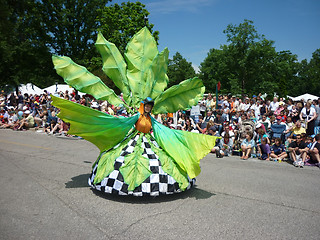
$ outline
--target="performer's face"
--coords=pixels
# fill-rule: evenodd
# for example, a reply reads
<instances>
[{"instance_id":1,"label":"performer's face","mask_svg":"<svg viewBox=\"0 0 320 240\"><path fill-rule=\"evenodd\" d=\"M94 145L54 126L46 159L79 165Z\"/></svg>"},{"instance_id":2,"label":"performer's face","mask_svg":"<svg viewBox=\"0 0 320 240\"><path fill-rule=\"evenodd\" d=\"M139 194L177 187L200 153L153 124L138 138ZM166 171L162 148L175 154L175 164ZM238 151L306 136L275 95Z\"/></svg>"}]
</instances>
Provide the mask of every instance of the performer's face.
<instances>
[{"instance_id":1,"label":"performer's face","mask_svg":"<svg viewBox=\"0 0 320 240\"><path fill-rule=\"evenodd\" d=\"M150 104L145 104L144 109L144 110L146 113L150 113L152 109L152 105Z\"/></svg>"}]
</instances>

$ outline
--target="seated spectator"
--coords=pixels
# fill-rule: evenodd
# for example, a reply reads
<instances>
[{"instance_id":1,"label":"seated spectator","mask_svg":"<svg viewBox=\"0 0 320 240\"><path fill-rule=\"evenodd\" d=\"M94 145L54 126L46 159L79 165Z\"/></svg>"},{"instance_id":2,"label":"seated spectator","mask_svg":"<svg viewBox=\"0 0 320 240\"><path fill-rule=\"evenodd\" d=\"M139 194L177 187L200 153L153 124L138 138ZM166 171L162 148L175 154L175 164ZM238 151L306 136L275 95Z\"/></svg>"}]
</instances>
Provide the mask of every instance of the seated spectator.
<instances>
[{"instance_id":1,"label":"seated spectator","mask_svg":"<svg viewBox=\"0 0 320 240\"><path fill-rule=\"evenodd\" d=\"M261 144L261 142L263 138L266 138L268 144L270 144L270 141L268 136L264 130L262 129L264 128L259 128L255 131L257 131L257 136L256 143L257 145Z\"/></svg>"},{"instance_id":2,"label":"seated spectator","mask_svg":"<svg viewBox=\"0 0 320 240\"><path fill-rule=\"evenodd\" d=\"M28 130L30 128L34 127L34 119L32 115L29 110L28 110L24 111L24 113L25 117L21 120L20 125L18 128L18 130L24 130L22 129Z\"/></svg>"},{"instance_id":3,"label":"seated spectator","mask_svg":"<svg viewBox=\"0 0 320 240\"><path fill-rule=\"evenodd\" d=\"M58 123L58 117L57 119L56 114L54 110L51 110L51 113L49 118L48 116L48 120L45 128L44 131L45 132L49 134L53 134L53 131L52 131L56 126Z\"/></svg>"},{"instance_id":4,"label":"seated spectator","mask_svg":"<svg viewBox=\"0 0 320 240\"><path fill-rule=\"evenodd\" d=\"M292 132L293 136L301 135L302 133L306 133L306 129L301 126L301 122L298 120L292 129Z\"/></svg>"},{"instance_id":5,"label":"seated spectator","mask_svg":"<svg viewBox=\"0 0 320 240\"><path fill-rule=\"evenodd\" d=\"M266 139L265 137L261 139L261 143L262 144L258 145L258 152L260 155L260 159L263 160L269 161L270 159L270 155L271 151L270 150L270 146L267 141L267 137Z\"/></svg>"},{"instance_id":6,"label":"seated spectator","mask_svg":"<svg viewBox=\"0 0 320 240\"><path fill-rule=\"evenodd\" d=\"M212 112L210 111L208 111L206 116L203 120L201 127L202 129L206 128L207 125L209 121L214 121L214 116L212 116Z\"/></svg>"},{"instance_id":7,"label":"seated spectator","mask_svg":"<svg viewBox=\"0 0 320 240\"><path fill-rule=\"evenodd\" d=\"M190 119L188 118L186 118L185 123L185 124L182 128L183 130L188 131L190 132L194 130L194 127Z\"/></svg>"},{"instance_id":8,"label":"seated spectator","mask_svg":"<svg viewBox=\"0 0 320 240\"><path fill-rule=\"evenodd\" d=\"M318 166L320 169L320 134L317 134L314 139L316 140L312 143L311 142L311 146L308 147L309 149L310 160L313 162L315 162L316 166Z\"/></svg>"},{"instance_id":9,"label":"seated spectator","mask_svg":"<svg viewBox=\"0 0 320 240\"><path fill-rule=\"evenodd\" d=\"M220 138L218 139L216 139L216 143L214 148L211 151L211 153L216 153L217 155L217 157L221 157L220 152L219 143L220 145ZM216 127L212 126L208 129L208 130L207 134L213 136L220 136L218 132Z\"/></svg>"},{"instance_id":10,"label":"seated spectator","mask_svg":"<svg viewBox=\"0 0 320 240\"><path fill-rule=\"evenodd\" d=\"M196 125L196 129L200 132L198 133L203 133L204 131L202 130L205 130L201 128L202 122L203 124L203 118L201 114L199 117L199 120L197 124Z\"/></svg>"},{"instance_id":11,"label":"seated spectator","mask_svg":"<svg viewBox=\"0 0 320 240\"><path fill-rule=\"evenodd\" d=\"M204 135L205 134L209 134L209 130L213 125L214 127L214 122L210 120L207 124L205 128L203 130Z\"/></svg>"},{"instance_id":12,"label":"seated spectator","mask_svg":"<svg viewBox=\"0 0 320 240\"><path fill-rule=\"evenodd\" d=\"M290 158L292 159L293 163L294 166L298 167L303 168L304 164L305 161L307 156L308 148L305 142L301 140L303 139L299 133L296 137L295 141L292 141L289 145L289 149L288 147Z\"/></svg>"},{"instance_id":13,"label":"seated spectator","mask_svg":"<svg viewBox=\"0 0 320 240\"><path fill-rule=\"evenodd\" d=\"M282 143L280 138L276 138L275 140L275 144L272 145L270 150L271 150L270 156L272 161L273 160L276 159L277 161L281 161L289 155L286 152L285 147Z\"/></svg>"},{"instance_id":14,"label":"seated spectator","mask_svg":"<svg viewBox=\"0 0 320 240\"><path fill-rule=\"evenodd\" d=\"M232 129L232 126L227 123L224 125L224 130L221 135L222 139L226 133L227 134L228 134L233 141L235 139L235 135Z\"/></svg>"},{"instance_id":15,"label":"seated spectator","mask_svg":"<svg viewBox=\"0 0 320 240\"><path fill-rule=\"evenodd\" d=\"M222 139L220 141L220 146L219 144L220 152L221 157L226 156L228 156L232 154L233 142L232 134L234 136L233 132L229 131L229 127L227 126L226 125L225 130L222 134Z\"/></svg>"},{"instance_id":16,"label":"seated spectator","mask_svg":"<svg viewBox=\"0 0 320 240\"><path fill-rule=\"evenodd\" d=\"M254 140L251 138L253 137L252 133L247 133L245 136L245 138L241 144L242 154L242 156L240 158L245 160L249 158L254 146L255 146Z\"/></svg>"}]
</instances>

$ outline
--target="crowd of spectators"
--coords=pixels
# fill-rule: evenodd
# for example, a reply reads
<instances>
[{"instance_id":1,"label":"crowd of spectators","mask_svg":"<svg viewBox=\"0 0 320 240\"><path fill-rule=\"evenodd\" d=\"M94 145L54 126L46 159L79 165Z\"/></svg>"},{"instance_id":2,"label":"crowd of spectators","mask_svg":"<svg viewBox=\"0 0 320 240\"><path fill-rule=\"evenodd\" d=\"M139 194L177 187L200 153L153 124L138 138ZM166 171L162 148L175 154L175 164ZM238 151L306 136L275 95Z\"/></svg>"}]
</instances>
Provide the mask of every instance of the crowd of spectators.
<instances>
[{"instance_id":1,"label":"crowd of spectators","mask_svg":"<svg viewBox=\"0 0 320 240\"><path fill-rule=\"evenodd\" d=\"M291 160L296 167L302 167L307 164L320 166L320 160L319 156L320 146L319 124L320 120L320 99L311 101L307 99L295 102L290 99L279 98L275 97L271 100L264 99L261 95L241 98L229 95L219 95L217 100L215 96L209 94L198 103L196 114L190 110L173 113L154 115L156 119L166 126L173 129L217 136L219 137L212 152L219 158L235 155L244 160L253 157L268 161L278 161ZM68 133L69 125L57 117L59 110L52 106L49 93L45 91L39 95L13 93L8 95L0 94L0 128L8 128L18 131L26 130L33 128L39 132L43 132L49 135L63 135L70 137ZM106 101L98 101L87 95L81 97L74 91L59 92L55 95L69 100L115 116L130 116L124 106L115 107Z\"/></svg>"}]
</instances>

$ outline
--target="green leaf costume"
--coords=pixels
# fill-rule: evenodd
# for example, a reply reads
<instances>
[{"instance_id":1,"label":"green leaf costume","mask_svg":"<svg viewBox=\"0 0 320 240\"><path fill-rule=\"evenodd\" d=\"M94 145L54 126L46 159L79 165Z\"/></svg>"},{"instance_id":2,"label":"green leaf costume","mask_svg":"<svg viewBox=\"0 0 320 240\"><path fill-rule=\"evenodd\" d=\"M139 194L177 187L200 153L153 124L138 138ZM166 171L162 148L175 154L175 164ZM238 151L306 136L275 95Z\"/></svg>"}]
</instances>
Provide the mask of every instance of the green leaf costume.
<instances>
[{"instance_id":1,"label":"green leaf costume","mask_svg":"<svg viewBox=\"0 0 320 240\"><path fill-rule=\"evenodd\" d=\"M146 195L155 196L162 194L169 194L183 191L189 188L194 184L195 178L200 172L200 161L215 145L216 137L170 129L164 126L151 117L149 113L145 113L143 107L138 110L141 101L148 97L154 99L154 105L152 109L153 114L171 113L181 110L185 110L197 104L202 97L205 89L201 80L196 78L186 80L166 90L168 79L166 74L169 54L167 47L159 54L156 43L149 30L145 27L135 34L127 46L124 59L114 44L109 42L99 32L96 46L102 57L103 69L105 73L123 93L124 102L97 77L92 74L85 68L75 63L68 57L53 56L53 63L58 74L71 86L78 90L89 94L100 100L106 100L110 103L117 106L121 104L132 111L132 117L115 117L70 101L52 96L52 104L60 109L59 117L66 122L70 123L69 133L80 136L96 145L100 149L100 154L93 166L92 174L89 179L89 185L100 191L122 195L142 196ZM152 123L153 135L148 131L144 132L137 126L144 121Z\"/></svg>"}]
</instances>

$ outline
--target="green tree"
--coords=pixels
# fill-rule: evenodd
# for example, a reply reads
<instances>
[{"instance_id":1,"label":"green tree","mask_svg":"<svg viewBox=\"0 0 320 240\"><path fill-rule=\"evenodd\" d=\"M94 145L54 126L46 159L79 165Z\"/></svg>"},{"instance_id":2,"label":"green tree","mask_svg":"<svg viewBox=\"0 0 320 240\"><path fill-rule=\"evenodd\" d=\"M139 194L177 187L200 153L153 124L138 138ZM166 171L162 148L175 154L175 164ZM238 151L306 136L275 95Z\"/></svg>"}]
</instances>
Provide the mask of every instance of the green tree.
<instances>
[{"instance_id":1,"label":"green tree","mask_svg":"<svg viewBox=\"0 0 320 240\"><path fill-rule=\"evenodd\" d=\"M200 75L209 91L214 92L216 82L220 81L222 84L222 92L236 94L242 93L252 95L252 94L265 93L272 96L274 92L285 96L290 90L290 83L296 81L297 67L297 56L288 51L284 51L277 53L274 46L274 42L265 38L264 35L260 35L255 28L252 21L248 20L244 20L244 22L238 25L228 25L225 31L229 45L223 45L218 49L211 49L206 58L200 65Z\"/></svg>"},{"instance_id":2,"label":"green tree","mask_svg":"<svg viewBox=\"0 0 320 240\"><path fill-rule=\"evenodd\" d=\"M313 52L312 57L309 62L305 59L300 62L299 66L299 70L296 82L292 82L290 86L290 87L292 91L290 92L292 96L296 96L304 93L308 93L313 94L318 96L320 91L320 49L318 49Z\"/></svg>"},{"instance_id":3,"label":"green tree","mask_svg":"<svg viewBox=\"0 0 320 240\"><path fill-rule=\"evenodd\" d=\"M52 81L53 79L54 72L52 68L52 64L49 65L45 58L50 58L49 49L41 40L42 31L37 10L38 3L32 0L20 1L1 0L0 5L1 10L0 33L0 58L1 62L0 73L1 77L0 86L2 87L8 85L17 88L19 84L31 82L42 87L46 81Z\"/></svg>"},{"instance_id":4,"label":"green tree","mask_svg":"<svg viewBox=\"0 0 320 240\"><path fill-rule=\"evenodd\" d=\"M168 88L169 87L178 84L182 81L196 76L196 74L191 62L189 62L184 58L182 56L179 52L176 52L172 59L169 59L167 74L169 78Z\"/></svg>"}]
</instances>

